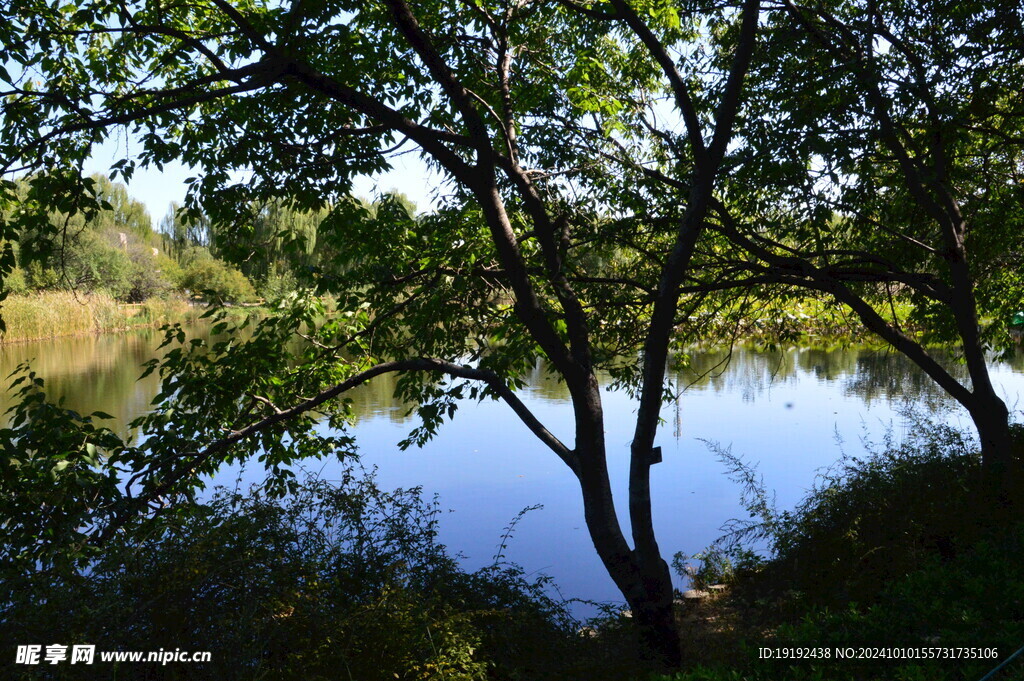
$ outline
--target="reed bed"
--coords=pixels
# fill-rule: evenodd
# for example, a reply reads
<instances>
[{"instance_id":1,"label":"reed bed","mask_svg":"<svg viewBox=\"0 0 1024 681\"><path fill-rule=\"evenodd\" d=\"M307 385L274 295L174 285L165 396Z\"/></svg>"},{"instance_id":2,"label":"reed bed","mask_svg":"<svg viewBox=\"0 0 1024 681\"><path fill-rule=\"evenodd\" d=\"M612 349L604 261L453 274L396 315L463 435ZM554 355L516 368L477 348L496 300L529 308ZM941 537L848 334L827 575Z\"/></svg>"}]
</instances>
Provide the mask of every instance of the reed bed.
<instances>
[{"instance_id":1,"label":"reed bed","mask_svg":"<svg viewBox=\"0 0 1024 681\"><path fill-rule=\"evenodd\" d=\"M155 298L136 305L122 305L108 295L100 293L89 294L68 292L41 292L24 295L12 295L3 301L0 312L7 326L7 331L0 336L0 343L35 340L66 336L115 332L178 321L185 322L198 316L198 311L193 310L185 300L173 298L163 299Z\"/></svg>"}]
</instances>

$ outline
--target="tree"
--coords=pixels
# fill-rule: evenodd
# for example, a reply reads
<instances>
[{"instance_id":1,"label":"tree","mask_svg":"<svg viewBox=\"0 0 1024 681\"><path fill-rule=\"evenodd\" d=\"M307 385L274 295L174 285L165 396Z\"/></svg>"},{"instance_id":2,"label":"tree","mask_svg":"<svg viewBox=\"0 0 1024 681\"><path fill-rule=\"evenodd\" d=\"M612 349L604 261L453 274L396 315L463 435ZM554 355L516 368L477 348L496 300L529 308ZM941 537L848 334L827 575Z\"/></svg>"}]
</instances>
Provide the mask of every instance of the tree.
<instances>
[{"instance_id":1,"label":"tree","mask_svg":"<svg viewBox=\"0 0 1024 681\"><path fill-rule=\"evenodd\" d=\"M986 476L1000 503L1013 500L1016 474L1008 410L989 378L988 353L1012 350L1009 323L1021 303L1022 205L1021 174L1024 163L1021 81L1021 7L1013 3L852 2L785 3L766 12L733 145L683 289L715 309L752 311L751 299L775 301L791 296L826 294L852 311L866 327L912 360L970 413L979 434ZM601 139L585 126L567 126L580 147L600 154L619 169L619 183L602 194L613 205L633 205L633 214L659 220L671 206L685 204L690 169L667 163L684 139L669 116L649 124L650 135L630 147L618 138ZM965 377L945 366L933 346L955 344L969 371ZM705 60L713 69L719 54L709 54Z\"/></svg>"},{"instance_id":2,"label":"tree","mask_svg":"<svg viewBox=\"0 0 1024 681\"><path fill-rule=\"evenodd\" d=\"M188 221L180 205L173 201L169 207L166 215L160 220L159 231L162 236L164 249L175 257L180 258L186 249L193 247L208 247L210 243L209 225L203 216Z\"/></svg>"},{"instance_id":3,"label":"tree","mask_svg":"<svg viewBox=\"0 0 1024 681\"><path fill-rule=\"evenodd\" d=\"M158 269L163 261L155 244L163 245L151 226L149 217L143 204L131 198L123 184L111 182L106 176L94 175L85 179L96 210L66 213L55 210L40 210L30 228L21 230L15 243L16 262L29 277L19 289L68 289L85 292L103 291L116 298L135 303L166 291L171 285ZM23 179L14 186L15 201L4 212L4 221L15 220L18 214L32 213L24 209L33 183Z\"/></svg>"},{"instance_id":4,"label":"tree","mask_svg":"<svg viewBox=\"0 0 1024 681\"><path fill-rule=\"evenodd\" d=\"M990 380L987 353L1012 348L1008 325L1024 294L1020 277L1024 249L1022 171L1024 167L1024 129L1021 9L1016 2L842 2L803 4L787 2L772 14L765 32L771 35L751 75L751 106L764 114L744 120L745 159L732 200L716 207L720 231L743 249L743 267L756 279L792 284L828 294L853 309L865 326L910 358L970 413L979 434L984 465L990 481L1010 496L1015 464L1007 408ZM965 378L944 367L929 345L955 343L968 370ZM899 312L893 301L911 301L910 314Z\"/></svg>"},{"instance_id":5,"label":"tree","mask_svg":"<svg viewBox=\"0 0 1024 681\"><path fill-rule=\"evenodd\" d=\"M165 376L164 404L137 424L146 435L141 445L78 440L107 448L106 466L122 469L131 489L116 492L109 477L89 477L103 503L67 510L79 533L100 542L167 494L186 493L221 462L257 452L286 484L285 464L296 456L345 450L343 441L314 433L311 413L328 413L334 426L344 425L343 392L379 374L400 371L400 395L415 400L423 423L410 437L411 444L431 436L464 395L502 399L579 480L587 526L602 562L630 605L649 652L669 664L679 660L670 575L655 538L650 497L650 467L661 459L655 443L669 357L690 262L713 206L758 28L759 2L706 4L685 13L661 2L465 2L393 0L327 3L209 0L181 5L93 0L64 7L39 1L4 10L0 39L7 48L1 153L4 172L41 169L26 204L90 211L99 199L74 171L93 145L122 125L141 142L140 154L115 163L111 172L129 178L135 167L179 160L203 171L192 183L183 220L206 217L230 243L246 207L281 201L296 211L331 210L317 233L352 265L320 280L321 291L337 291L340 315L325 321L310 298L259 325L253 338L194 353L196 343L174 350L160 367ZM453 196L438 213L413 220L396 200L372 213L346 198L352 175L383 170L390 154L409 143L448 178ZM612 369L639 399L629 481L630 547L616 514L609 481L598 370ZM574 412L569 445L538 421L513 392L539 354L567 386ZM615 168L574 138L629 146L677 172L678 198L653 217L635 211L652 197L646 174ZM679 145L647 131L665 114L682 119L686 131ZM41 561L49 545L29 525L21 537ZM28 209L4 227L9 233L35 224ZM310 345L297 351L285 341L301 330ZM96 457L65 452L54 455L93 465ZM185 343L184 331L172 330L167 341ZM620 355L637 361L623 370Z\"/></svg>"},{"instance_id":6,"label":"tree","mask_svg":"<svg viewBox=\"0 0 1024 681\"><path fill-rule=\"evenodd\" d=\"M242 272L229 265L206 254L195 257L183 270L180 286L196 295L200 295L205 292L211 292L220 300L226 302L248 302L256 296L251 284Z\"/></svg>"}]
</instances>

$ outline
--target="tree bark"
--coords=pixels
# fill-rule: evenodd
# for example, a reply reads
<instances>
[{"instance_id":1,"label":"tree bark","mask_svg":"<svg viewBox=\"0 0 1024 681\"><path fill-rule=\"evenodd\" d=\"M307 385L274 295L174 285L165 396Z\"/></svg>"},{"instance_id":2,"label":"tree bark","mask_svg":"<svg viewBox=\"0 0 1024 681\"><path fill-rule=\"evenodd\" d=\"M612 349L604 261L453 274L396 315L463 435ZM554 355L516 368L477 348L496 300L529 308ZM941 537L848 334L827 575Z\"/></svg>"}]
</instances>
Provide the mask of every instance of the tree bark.
<instances>
[{"instance_id":1,"label":"tree bark","mask_svg":"<svg viewBox=\"0 0 1024 681\"><path fill-rule=\"evenodd\" d=\"M606 569L628 604L641 641L641 651L644 658L662 667L675 668L681 665L679 634L673 611L673 591L668 564L658 556L654 561L642 562L628 547L615 514L605 465L595 466L589 456L584 456L580 479L587 525L592 541Z\"/></svg>"},{"instance_id":2,"label":"tree bark","mask_svg":"<svg viewBox=\"0 0 1024 681\"><path fill-rule=\"evenodd\" d=\"M629 605L640 638L642 656L664 668L677 668L681 662L678 631L673 612L673 590L668 566L654 548L654 554L645 559L645 552L631 550L624 536L615 510L608 472L600 389L595 376L591 374L573 389L579 468L579 480L583 498L586 523L593 543L604 566ZM650 497L648 493L644 516L650 519ZM633 516L636 501L631 494L630 511Z\"/></svg>"},{"instance_id":3,"label":"tree bark","mask_svg":"<svg viewBox=\"0 0 1024 681\"><path fill-rule=\"evenodd\" d=\"M998 518L1011 511L1016 504L1018 496L1016 462L1013 455L1013 442L1009 422L1009 412L1003 401L989 386L989 390L982 394L975 393L975 405L969 410L977 430L981 446L982 476L984 489L994 507L993 511Z\"/></svg>"}]
</instances>

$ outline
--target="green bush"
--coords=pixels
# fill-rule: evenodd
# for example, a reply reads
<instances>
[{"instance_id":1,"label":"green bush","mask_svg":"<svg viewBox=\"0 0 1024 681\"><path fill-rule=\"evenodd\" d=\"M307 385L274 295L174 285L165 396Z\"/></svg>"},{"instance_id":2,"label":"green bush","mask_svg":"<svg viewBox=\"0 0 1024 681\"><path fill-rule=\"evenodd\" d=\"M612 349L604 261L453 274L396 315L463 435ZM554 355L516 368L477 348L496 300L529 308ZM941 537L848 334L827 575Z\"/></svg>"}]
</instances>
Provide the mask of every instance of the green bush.
<instances>
[{"instance_id":1,"label":"green bush","mask_svg":"<svg viewBox=\"0 0 1024 681\"><path fill-rule=\"evenodd\" d=\"M310 478L282 500L256 490L247 495L221 490L208 503L182 504L163 511L161 524L140 523L115 536L86 570L24 574L24 565L0 579L0 641L94 643L98 650L168 650L211 651L212 661L204 664L124 665L115 669L64 665L54 669L21 668L21 678L93 679L99 673L122 679L319 679L472 681L613 678L602 647L623 666L629 658L605 643L581 636L563 604L546 596L543 582L530 581L514 566L496 566L468 575L436 540L436 504L423 502L417 489L382 492L370 477L348 471L337 485Z\"/></svg>"},{"instance_id":2,"label":"green bush","mask_svg":"<svg viewBox=\"0 0 1024 681\"><path fill-rule=\"evenodd\" d=\"M121 300L126 299L130 290L134 267L128 253L110 243L109 239L87 229L69 236L62 248L50 253L43 259L33 259L25 264L27 284L31 290L72 290L82 293L102 292Z\"/></svg>"},{"instance_id":3,"label":"green bush","mask_svg":"<svg viewBox=\"0 0 1024 681\"><path fill-rule=\"evenodd\" d=\"M193 295L209 292L221 301L234 303L251 301L256 297L254 289L249 281L242 272L232 266L211 257L197 257L184 268L181 284L182 288L191 291Z\"/></svg>"},{"instance_id":4,"label":"green bush","mask_svg":"<svg viewBox=\"0 0 1024 681\"><path fill-rule=\"evenodd\" d=\"M56 270L46 267L39 261L34 260L26 264L24 271L28 288L32 291L37 291L58 289L61 279Z\"/></svg>"},{"instance_id":5,"label":"green bush","mask_svg":"<svg viewBox=\"0 0 1024 681\"><path fill-rule=\"evenodd\" d=\"M159 253L155 248L148 246L135 245L129 249L128 254L131 266L128 277L128 285L123 297L126 302L133 303L140 303L150 298L163 296L173 289L171 281L164 273L169 259L165 257L158 260Z\"/></svg>"},{"instance_id":6,"label":"green bush","mask_svg":"<svg viewBox=\"0 0 1024 681\"><path fill-rule=\"evenodd\" d=\"M733 632L720 637L730 649L727 664L709 655L700 657L703 664L671 678L675 681L766 681L783 678L799 681L977 680L1016 650L1024 639L1024 524L1009 518L994 524L982 482L980 461L972 440L949 426L917 423L905 443L887 440L863 459L844 459L827 472L794 511L778 512L752 469L726 451L719 452L744 487L744 503L755 520L733 525L731 535L704 553L698 576L731 580L730 595L717 611L733 614ZM916 660L760 660L757 651L760 646L808 648L863 647L930 647L998 649L998 659ZM767 542L771 558L753 561L744 544ZM1023 659L995 677L1000 680L1024 678Z\"/></svg>"},{"instance_id":7,"label":"green bush","mask_svg":"<svg viewBox=\"0 0 1024 681\"><path fill-rule=\"evenodd\" d=\"M288 271L281 273L272 271L265 279L260 287L259 293L261 297L265 299L268 304L275 305L284 298L296 291L298 284L295 276L292 272Z\"/></svg>"},{"instance_id":8,"label":"green bush","mask_svg":"<svg viewBox=\"0 0 1024 681\"><path fill-rule=\"evenodd\" d=\"M983 514L980 459L967 436L946 425L931 425L914 429L907 441L898 445L887 441L882 449L863 459L845 459L822 476L818 484L792 514L781 515L770 536L776 556L775 565L790 583L815 603L835 605L864 600L864 594L877 590L878 585L917 569L926 558L937 555L952 561L978 538Z\"/></svg>"},{"instance_id":9,"label":"green bush","mask_svg":"<svg viewBox=\"0 0 1024 681\"><path fill-rule=\"evenodd\" d=\"M174 259L160 252L154 259L154 265L156 270L164 280L166 280L172 289L181 289L184 275L184 271L181 265Z\"/></svg>"},{"instance_id":10,"label":"green bush","mask_svg":"<svg viewBox=\"0 0 1024 681\"><path fill-rule=\"evenodd\" d=\"M3 284L3 289L8 293L15 295L24 295L30 290L24 270L19 267L15 267L4 279Z\"/></svg>"}]
</instances>

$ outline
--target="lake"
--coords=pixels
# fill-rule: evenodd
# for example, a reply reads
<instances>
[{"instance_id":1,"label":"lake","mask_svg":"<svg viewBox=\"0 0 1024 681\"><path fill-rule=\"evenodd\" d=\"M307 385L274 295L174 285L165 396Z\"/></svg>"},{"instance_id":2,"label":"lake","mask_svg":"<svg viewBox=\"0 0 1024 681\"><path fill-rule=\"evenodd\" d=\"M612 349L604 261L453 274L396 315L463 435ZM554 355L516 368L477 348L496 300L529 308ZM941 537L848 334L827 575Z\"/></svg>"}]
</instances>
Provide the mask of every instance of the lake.
<instances>
[{"instance_id":1,"label":"lake","mask_svg":"<svg viewBox=\"0 0 1024 681\"><path fill-rule=\"evenodd\" d=\"M906 414L907 407L968 428L971 422L915 367L891 352L853 348L830 350L800 348L771 352L737 348L733 351L692 351L688 367L672 376L683 390L678 401L665 406L659 440L665 461L651 469L655 524L663 554L696 553L718 537L725 521L746 516L739 503L740 489L706 443L717 442L757 466L767 488L774 491L779 509L792 508L812 485L818 472L846 455L863 455L863 438L878 442L888 431L899 441L913 426ZM405 407L391 400L393 378L381 377L353 394L359 420L354 428L365 466L376 466L382 488L422 486L426 496L437 494L442 508L440 538L471 569L492 563L505 528L522 508L542 504L520 520L505 555L531 572L551 575L564 596L607 601L622 600L595 555L584 525L580 495L573 475L501 402L467 402L427 447L401 452L396 446L414 424ZM154 355L161 333L146 331L126 334L68 338L0 347L0 369L6 377L19 363L30 360L52 396L63 396L68 407L81 411L105 411L124 424L146 409L159 386L156 375L137 382L141 364ZM609 458L620 516L625 520L628 459L635 405L625 394L605 388L605 410ZM571 411L566 390L538 366L521 396L546 426L569 443ZM1012 411L1018 409L1024 390L1024 357L994 365L994 379ZM330 478L338 463L311 462L310 468ZM232 485L241 472L234 468L219 475L217 481ZM254 465L240 474L244 482L262 479Z\"/></svg>"}]
</instances>

